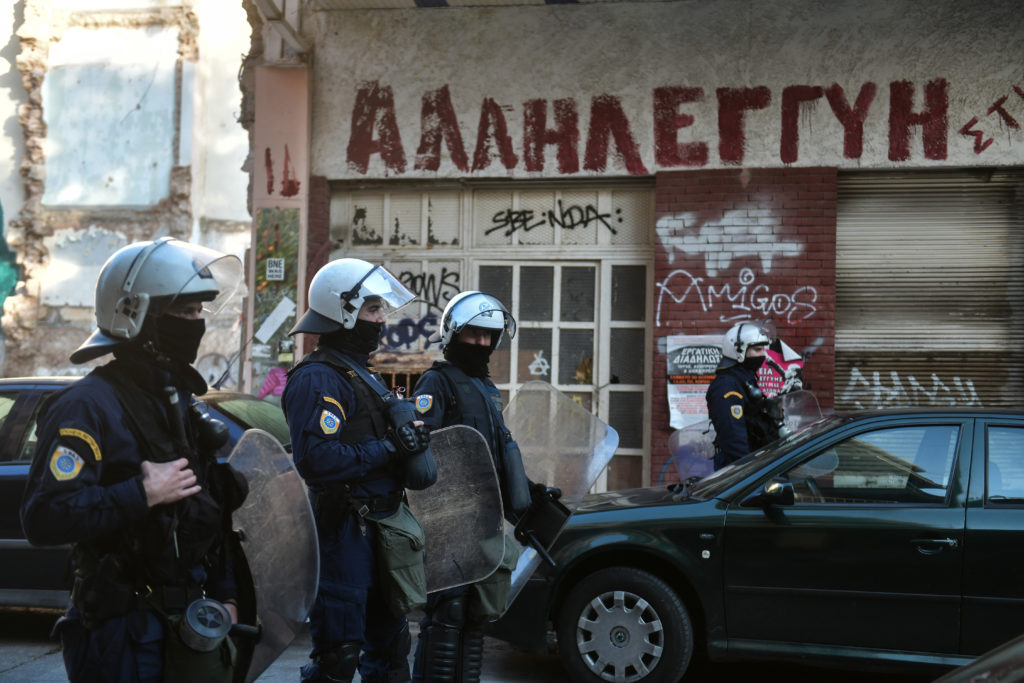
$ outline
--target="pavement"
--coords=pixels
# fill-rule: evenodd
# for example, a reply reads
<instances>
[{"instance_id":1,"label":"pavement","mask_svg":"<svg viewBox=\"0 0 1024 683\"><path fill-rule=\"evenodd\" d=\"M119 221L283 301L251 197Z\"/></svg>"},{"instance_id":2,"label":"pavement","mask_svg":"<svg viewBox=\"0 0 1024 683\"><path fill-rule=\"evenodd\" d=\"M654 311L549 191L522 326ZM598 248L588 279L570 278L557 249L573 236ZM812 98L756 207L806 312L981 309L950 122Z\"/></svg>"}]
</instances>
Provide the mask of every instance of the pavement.
<instances>
[{"instance_id":1,"label":"pavement","mask_svg":"<svg viewBox=\"0 0 1024 683\"><path fill-rule=\"evenodd\" d=\"M68 681L58 643L50 640L47 635L61 612L51 609L0 609L0 683L60 683ZM533 655L516 650L504 642L488 638L485 642L485 655L482 683L563 683L566 679L556 655ZM300 667L307 662L311 647L308 629L304 629L274 663L256 679L260 683L297 683ZM414 648L418 629L415 624L411 624Z\"/></svg>"}]
</instances>

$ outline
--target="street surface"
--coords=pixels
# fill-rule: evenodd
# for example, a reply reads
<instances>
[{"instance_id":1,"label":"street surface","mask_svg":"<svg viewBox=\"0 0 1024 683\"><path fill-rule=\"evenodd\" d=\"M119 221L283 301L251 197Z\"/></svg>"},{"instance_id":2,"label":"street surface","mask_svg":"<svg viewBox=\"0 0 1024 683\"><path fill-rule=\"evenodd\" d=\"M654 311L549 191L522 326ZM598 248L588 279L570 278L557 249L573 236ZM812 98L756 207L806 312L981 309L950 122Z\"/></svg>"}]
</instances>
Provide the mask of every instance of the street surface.
<instances>
[{"instance_id":1,"label":"street surface","mask_svg":"<svg viewBox=\"0 0 1024 683\"><path fill-rule=\"evenodd\" d=\"M58 644L48 639L48 633L59 613L46 610L0 609L0 683L58 683L67 681ZM869 678L874 683L925 683L934 677L868 673L851 669L832 670L773 663L746 663L703 667L698 676L687 677L687 683L707 680L721 683L757 680L786 680L790 683L860 683ZM557 655L535 655L518 651L500 641L487 639L483 683L563 683L567 681ZM306 662L310 646L308 632L304 632L257 680L261 683L297 683L299 667Z\"/></svg>"}]
</instances>

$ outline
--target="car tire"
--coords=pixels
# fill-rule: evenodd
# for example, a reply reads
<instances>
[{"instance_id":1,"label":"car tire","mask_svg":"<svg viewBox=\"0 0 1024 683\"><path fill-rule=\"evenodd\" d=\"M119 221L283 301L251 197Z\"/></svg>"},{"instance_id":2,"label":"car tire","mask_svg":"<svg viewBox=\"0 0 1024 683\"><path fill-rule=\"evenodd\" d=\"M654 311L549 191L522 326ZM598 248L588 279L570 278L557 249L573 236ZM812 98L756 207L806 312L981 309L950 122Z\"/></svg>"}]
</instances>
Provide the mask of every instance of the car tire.
<instances>
[{"instance_id":1,"label":"car tire","mask_svg":"<svg viewBox=\"0 0 1024 683\"><path fill-rule=\"evenodd\" d=\"M667 583L651 573L628 567L614 567L598 571L582 579L568 594L558 614L556 627L561 661L571 680L577 682L620 681L624 683L677 683L685 674L693 655L694 641L692 624L685 605Z\"/></svg>"}]
</instances>

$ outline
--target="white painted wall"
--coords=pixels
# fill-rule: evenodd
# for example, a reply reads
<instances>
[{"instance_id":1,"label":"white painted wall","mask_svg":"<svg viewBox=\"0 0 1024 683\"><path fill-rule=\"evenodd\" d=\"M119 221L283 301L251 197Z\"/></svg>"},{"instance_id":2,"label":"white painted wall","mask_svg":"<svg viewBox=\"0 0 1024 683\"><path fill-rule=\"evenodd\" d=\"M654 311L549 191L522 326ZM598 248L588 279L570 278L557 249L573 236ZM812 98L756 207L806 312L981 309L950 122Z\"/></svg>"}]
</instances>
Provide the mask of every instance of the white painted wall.
<instances>
[{"instance_id":1,"label":"white painted wall","mask_svg":"<svg viewBox=\"0 0 1024 683\"><path fill-rule=\"evenodd\" d=\"M1024 129L1012 127L993 105L1001 101L1006 114L1024 126L1024 15L1017 0L970 3L959 0L832 0L828 2L721 0L714 2L693 1L370 11L318 12L314 18L315 58L313 173L331 178L475 176L508 177L559 176L552 145L547 145L543 171L528 172L523 165L524 101L548 99L548 128L552 126L554 99L572 98L579 115L578 176L631 174L610 142L606 168L587 171L584 161L594 97L610 96L619 102L644 171L726 167L830 166L861 168L1020 165L1024 159ZM499 105L517 161L510 169L494 158L485 168L459 170L444 144L437 172L415 169L421 138L422 97L448 86L469 166L478 142L482 103L489 97ZM913 112L923 112L926 83L946 82L945 158L928 158L919 125L910 125L907 159L891 159L890 86L904 80L914 84ZM799 140L796 160L783 160L783 97L787 86L840 86L852 107L866 82L877 88L863 124L863 150L852 156L844 148L844 129L823 92L814 102L793 108ZM375 150L365 171L354 165L350 149L357 92L371 81L391 91L405 165L385 167L378 146L388 107L373 109ZM655 156L654 92L666 85L701 89L703 99L682 104L671 114L692 116L691 125L673 124L673 143L704 143L708 158L703 164L662 163ZM723 157L718 89L765 88L770 102L744 113L742 159ZM978 136L959 132L973 120ZM992 143L976 152L976 141ZM493 134L481 136L493 148Z\"/></svg>"}]
</instances>

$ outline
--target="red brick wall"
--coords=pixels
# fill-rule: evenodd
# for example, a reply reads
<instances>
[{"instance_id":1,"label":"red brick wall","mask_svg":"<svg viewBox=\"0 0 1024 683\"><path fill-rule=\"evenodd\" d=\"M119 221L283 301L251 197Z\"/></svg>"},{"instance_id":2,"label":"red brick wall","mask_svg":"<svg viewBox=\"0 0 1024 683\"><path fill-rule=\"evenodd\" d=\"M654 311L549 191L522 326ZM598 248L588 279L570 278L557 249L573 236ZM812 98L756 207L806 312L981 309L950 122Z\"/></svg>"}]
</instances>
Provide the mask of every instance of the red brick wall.
<instances>
[{"instance_id":1,"label":"red brick wall","mask_svg":"<svg viewBox=\"0 0 1024 683\"><path fill-rule=\"evenodd\" d=\"M310 282L319 269L328 262L331 249L330 232L330 187L326 178L321 176L310 176L309 188L308 223L307 241L305 287L307 291ZM300 352L304 354L313 351L317 339L317 335L305 334L304 349ZM300 318L304 310L297 313L296 319Z\"/></svg>"},{"instance_id":2,"label":"red brick wall","mask_svg":"<svg viewBox=\"0 0 1024 683\"><path fill-rule=\"evenodd\" d=\"M805 385L815 393L823 410L832 408L834 391L834 320L835 302L836 168L747 169L711 170L659 173L656 177L656 207L658 247L655 254L654 299L655 308L651 480L656 485L669 456L667 442L673 431L667 400L666 343L669 335L723 334L740 320L772 320L779 337L798 352L812 352L804 366ZM667 471L665 481L672 481Z\"/></svg>"}]
</instances>

